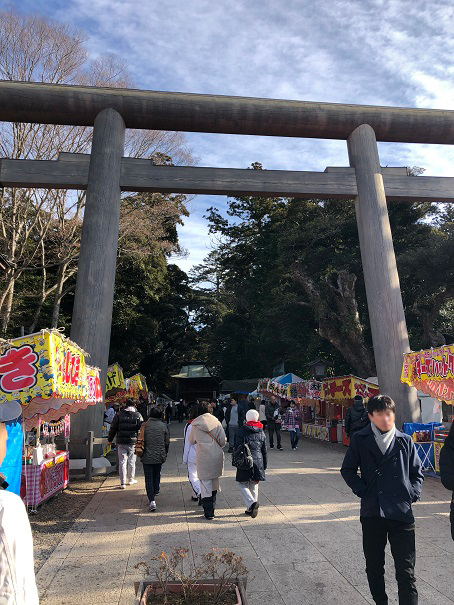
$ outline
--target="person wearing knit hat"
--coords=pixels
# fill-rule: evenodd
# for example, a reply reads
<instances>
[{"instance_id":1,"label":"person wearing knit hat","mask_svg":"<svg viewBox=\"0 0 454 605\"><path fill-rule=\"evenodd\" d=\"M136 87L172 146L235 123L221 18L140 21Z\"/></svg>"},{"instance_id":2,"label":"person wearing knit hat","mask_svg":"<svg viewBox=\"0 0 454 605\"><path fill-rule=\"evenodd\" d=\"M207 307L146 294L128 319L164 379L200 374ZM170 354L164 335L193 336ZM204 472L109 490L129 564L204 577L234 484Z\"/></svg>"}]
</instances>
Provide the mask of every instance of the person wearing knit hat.
<instances>
[{"instance_id":1,"label":"person wearing knit hat","mask_svg":"<svg viewBox=\"0 0 454 605\"><path fill-rule=\"evenodd\" d=\"M265 473L267 466L267 456L266 439L262 424L259 420L259 413L255 410L249 410L246 414L246 422L237 433L235 440L235 451L244 445L247 445L251 454L253 463L252 467L247 469L237 468L236 480L240 485L241 492L246 508L245 513L253 518L257 517L259 506L258 498L259 486L259 482L266 480Z\"/></svg>"}]
</instances>

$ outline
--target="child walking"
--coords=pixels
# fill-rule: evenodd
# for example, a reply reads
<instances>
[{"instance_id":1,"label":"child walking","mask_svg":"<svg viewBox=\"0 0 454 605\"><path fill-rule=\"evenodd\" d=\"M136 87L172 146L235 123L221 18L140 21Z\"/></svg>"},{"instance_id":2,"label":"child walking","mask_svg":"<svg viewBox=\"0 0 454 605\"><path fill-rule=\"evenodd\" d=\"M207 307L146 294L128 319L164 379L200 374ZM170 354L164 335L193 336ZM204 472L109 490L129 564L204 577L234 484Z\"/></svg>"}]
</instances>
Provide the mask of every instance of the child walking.
<instances>
[{"instance_id":1,"label":"child walking","mask_svg":"<svg viewBox=\"0 0 454 605\"><path fill-rule=\"evenodd\" d=\"M266 439L262 424L259 421L259 413L255 410L249 410L246 415L246 422L238 431L235 440L235 449L240 445L245 444L249 447L253 461L253 465L251 469L245 470L237 469L236 480L240 485L241 492L246 508L245 514L249 515L253 518L257 517L259 506L258 498L259 486L259 482L266 480L265 473L267 466L267 456Z\"/></svg>"}]
</instances>

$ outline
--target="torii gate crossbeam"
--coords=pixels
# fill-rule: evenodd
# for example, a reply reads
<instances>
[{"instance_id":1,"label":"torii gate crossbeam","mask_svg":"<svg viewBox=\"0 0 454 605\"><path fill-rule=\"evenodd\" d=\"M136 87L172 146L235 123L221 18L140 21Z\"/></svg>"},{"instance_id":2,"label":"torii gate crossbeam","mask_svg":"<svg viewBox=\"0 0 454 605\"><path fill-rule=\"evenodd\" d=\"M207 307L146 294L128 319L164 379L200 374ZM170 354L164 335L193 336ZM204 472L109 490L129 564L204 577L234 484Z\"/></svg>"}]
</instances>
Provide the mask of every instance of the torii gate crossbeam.
<instances>
[{"instance_id":1,"label":"torii gate crossbeam","mask_svg":"<svg viewBox=\"0 0 454 605\"><path fill-rule=\"evenodd\" d=\"M92 362L101 368L103 383L108 359L121 191L149 191L199 193L227 195L270 195L300 197L355 198L358 227L376 364L381 392L389 394L398 402L398 420L417 420L419 415L416 391L399 382L402 354L410 350L386 202L405 199L453 202L452 178L426 177L409 177L400 169L381 169L376 140L415 143L453 144L454 140L454 111L364 106L131 90L0 81L0 121L94 126L92 151L89 157L62 153L58 161L1 160L0 185L9 186L87 189L71 338L91 354ZM328 168L324 173L288 171L261 171L190 167L153 166L149 160L123 158L125 128L337 139L347 140L351 169ZM78 438L84 437L88 429L100 432L103 410L89 408L75 416L71 433Z\"/></svg>"}]
</instances>

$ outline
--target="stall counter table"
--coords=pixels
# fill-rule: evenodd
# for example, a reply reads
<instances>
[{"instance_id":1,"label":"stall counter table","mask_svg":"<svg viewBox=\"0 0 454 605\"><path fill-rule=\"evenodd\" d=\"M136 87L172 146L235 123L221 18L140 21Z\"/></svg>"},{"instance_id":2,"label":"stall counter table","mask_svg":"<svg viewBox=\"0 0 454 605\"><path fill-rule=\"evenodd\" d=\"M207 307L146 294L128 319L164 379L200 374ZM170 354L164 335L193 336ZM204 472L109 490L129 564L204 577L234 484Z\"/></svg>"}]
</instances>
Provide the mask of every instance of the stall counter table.
<instances>
[{"instance_id":1,"label":"stall counter table","mask_svg":"<svg viewBox=\"0 0 454 605\"><path fill-rule=\"evenodd\" d=\"M301 431L303 435L309 437L318 439L326 441L329 441L329 428L325 426L321 425L311 424L307 424L303 423Z\"/></svg>"},{"instance_id":2,"label":"stall counter table","mask_svg":"<svg viewBox=\"0 0 454 605\"><path fill-rule=\"evenodd\" d=\"M22 468L21 497L25 504L35 510L40 504L67 487L69 482L69 456L67 451L62 451L57 453L54 457L46 459L39 465L25 464Z\"/></svg>"}]
</instances>

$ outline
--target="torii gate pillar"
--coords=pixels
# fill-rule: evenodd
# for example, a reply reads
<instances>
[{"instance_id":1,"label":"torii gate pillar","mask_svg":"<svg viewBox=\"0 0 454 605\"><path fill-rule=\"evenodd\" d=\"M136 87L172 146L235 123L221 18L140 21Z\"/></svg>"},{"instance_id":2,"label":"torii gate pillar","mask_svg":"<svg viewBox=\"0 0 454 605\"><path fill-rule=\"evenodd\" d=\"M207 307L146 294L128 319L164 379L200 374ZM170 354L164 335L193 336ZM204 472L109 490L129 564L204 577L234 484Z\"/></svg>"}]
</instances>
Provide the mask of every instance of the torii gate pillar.
<instances>
[{"instance_id":1,"label":"torii gate pillar","mask_svg":"<svg viewBox=\"0 0 454 605\"><path fill-rule=\"evenodd\" d=\"M120 211L121 192L120 187L121 159L124 153L125 125L121 115L113 109L108 108L101 111L95 119L85 207L72 320L71 338L90 354L89 363L101 369L100 377L104 395L109 352L115 279ZM71 437L79 440L85 438L89 430L94 431L96 437L101 437L104 404L89 407L73 416L71 423ZM76 444L71 447L72 458L85 458L86 447Z\"/></svg>"},{"instance_id":2,"label":"torii gate pillar","mask_svg":"<svg viewBox=\"0 0 454 605\"><path fill-rule=\"evenodd\" d=\"M378 378L381 393L391 396L396 403L397 409L397 425L401 426L402 422L419 421L420 413L416 389L408 387L400 382L403 354L410 351L409 342L390 225L385 192L381 170L375 133L371 126L364 124L355 129L348 138L348 149L351 166L355 167L358 193L355 202L358 230L375 359Z\"/></svg>"}]
</instances>

